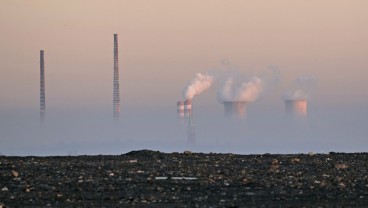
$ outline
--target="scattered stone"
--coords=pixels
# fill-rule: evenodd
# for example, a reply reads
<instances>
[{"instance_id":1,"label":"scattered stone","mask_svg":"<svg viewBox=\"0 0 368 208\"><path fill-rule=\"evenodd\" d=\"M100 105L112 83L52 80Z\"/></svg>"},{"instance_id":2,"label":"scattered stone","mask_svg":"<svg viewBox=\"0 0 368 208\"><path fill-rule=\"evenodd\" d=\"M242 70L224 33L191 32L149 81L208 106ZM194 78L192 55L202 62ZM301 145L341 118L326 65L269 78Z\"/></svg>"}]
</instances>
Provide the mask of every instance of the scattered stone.
<instances>
[{"instance_id":1,"label":"scattered stone","mask_svg":"<svg viewBox=\"0 0 368 208\"><path fill-rule=\"evenodd\" d=\"M300 162L300 159L298 158L293 158L291 161L291 163L295 164Z\"/></svg>"},{"instance_id":2,"label":"scattered stone","mask_svg":"<svg viewBox=\"0 0 368 208\"><path fill-rule=\"evenodd\" d=\"M367 192L368 188L368 153L360 153L348 154L341 153L325 154L316 154L312 157L307 154L284 155L280 154L248 155L224 154L207 154L190 152L169 154L145 150L116 156L101 155L95 156L41 157L1 157L0 178L0 202L10 207L35 207L39 206L62 207L223 207L364 207L368 204Z\"/></svg>"},{"instance_id":3,"label":"scattered stone","mask_svg":"<svg viewBox=\"0 0 368 208\"><path fill-rule=\"evenodd\" d=\"M272 161L272 165L276 165L280 162L276 159L273 159Z\"/></svg>"},{"instance_id":4,"label":"scattered stone","mask_svg":"<svg viewBox=\"0 0 368 208\"><path fill-rule=\"evenodd\" d=\"M187 155L191 155L193 153L190 151L184 151L184 154Z\"/></svg>"},{"instance_id":5,"label":"scattered stone","mask_svg":"<svg viewBox=\"0 0 368 208\"><path fill-rule=\"evenodd\" d=\"M245 177L242 181L243 185L246 185L250 183L250 180L246 178Z\"/></svg>"},{"instance_id":6,"label":"scattered stone","mask_svg":"<svg viewBox=\"0 0 368 208\"><path fill-rule=\"evenodd\" d=\"M279 161L277 159L273 159L272 162L270 170L273 171L277 171L279 168Z\"/></svg>"},{"instance_id":7,"label":"scattered stone","mask_svg":"<svg viewBox=\"0 0 368 208\"><path fill-rule=\"evenodd\" d=\"M335 167L337 169L345 169L349 168L349 166L345 164L336 164Z\"/></svg>"},{"instance_id":8,"label":"scattered stone","mask_svg":"<svg viewBox=\"0 0 368 208\"><path fill-rule=\"evenodd\" d=\"M17 171L13 170L11 172L14 177L19 177L19 173Z\"/></svg>"},{"instance_id":9,"label":"scattered stone","mask_svg":"<svg viewBox=\"0 0 368 208\"><path fill-rule=\"evenodd\" d=\"M156 180L165 180L169 179L176 180L197 180L197 178L195 177L155 177Z\"/></svg>"}]
</instances>

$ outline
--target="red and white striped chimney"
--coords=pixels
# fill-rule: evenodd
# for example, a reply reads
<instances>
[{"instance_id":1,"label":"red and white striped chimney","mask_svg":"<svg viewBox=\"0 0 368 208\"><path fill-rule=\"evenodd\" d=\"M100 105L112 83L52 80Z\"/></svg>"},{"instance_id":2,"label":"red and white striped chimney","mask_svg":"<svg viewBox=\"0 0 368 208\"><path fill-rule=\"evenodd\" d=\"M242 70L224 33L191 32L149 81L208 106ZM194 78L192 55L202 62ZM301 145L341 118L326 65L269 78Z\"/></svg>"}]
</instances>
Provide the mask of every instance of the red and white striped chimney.
<instances>
[{"instance_id":1,"label":"red and white striped chimney","mask_svg":"<svg viewBox=\"0 0 368 208\"><path fill-rule=\"evenodd\" d=\"M184 108L184 101L178 101L177 104L177 112L178 118L183 118L185 117Z\"/></svg>"},{"instance_id":2,"label":"red and white striped chimney","mask_svg":"<svg viewBox=\"0 0 368 208\"><path fill-rule=\"evenodd\" d=\"M190 117L190 116L192 113L192 100L185 100L184 103L184 107L185 117Z\"/></svg>"}]
</instances>

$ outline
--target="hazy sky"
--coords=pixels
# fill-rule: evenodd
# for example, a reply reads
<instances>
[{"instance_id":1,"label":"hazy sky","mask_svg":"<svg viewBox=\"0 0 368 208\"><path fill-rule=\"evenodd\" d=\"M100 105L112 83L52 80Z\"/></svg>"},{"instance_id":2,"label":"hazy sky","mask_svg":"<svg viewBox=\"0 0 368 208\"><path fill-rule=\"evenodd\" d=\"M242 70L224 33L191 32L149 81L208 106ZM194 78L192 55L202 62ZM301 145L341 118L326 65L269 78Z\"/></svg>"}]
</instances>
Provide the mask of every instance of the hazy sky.
<instances>
[{"instance_id":1,"label":"hazy sky","mask_svg":"<svg viewBox=\"0 0 368 208\"><path fill-rule=\"evenodd\" d=\"M256 118L258 112L283 113L282 95L292 84L297 76L313 76L319 81L310 95L311 112L325 113L329 115L350 115L347 122L339 122L339 126L315 117L317 123L328 123L330 130L345 126L350 132L359 132L359 138L363 138L368 120L368 83L368 0L279 0L275 1L257 0L238 0L228 1L218 0L186 1L166 0L117 0L99 1L65 0L61 1L39 0L1 0L0 5L0 102L2 147L8 141L22 140L27 135L36 138L32 132L21 134L16 130L25 126L31 130L32 117L37 117L39 110L39 50L45 50L46 72L46 102L48 114L78 111L84 111L89 115L97 111L108 117L112 115L113 33L119 34L122 111L130 115L139 114L142 121L131 121L142 125L148 119L143 116L146 112L171 116L170 112L175 112L175 103L181 96L185 86L197 72L205 72L212 69L226 70L230 68L245 76L260 75L271 68L278 68L279 82L258 101L252 104ZM216 91L212 90L195 99L194 104L212 115L222 115L222 107L216 100ZM368 141L360 140L359 146L368 145ZM156 132L166 131L164 127ZM29 115L26 120L21 115ZM18 149L13 145L14 153ZM224 61L231 64L224 65Z\"/></svg>"}]
</instances>

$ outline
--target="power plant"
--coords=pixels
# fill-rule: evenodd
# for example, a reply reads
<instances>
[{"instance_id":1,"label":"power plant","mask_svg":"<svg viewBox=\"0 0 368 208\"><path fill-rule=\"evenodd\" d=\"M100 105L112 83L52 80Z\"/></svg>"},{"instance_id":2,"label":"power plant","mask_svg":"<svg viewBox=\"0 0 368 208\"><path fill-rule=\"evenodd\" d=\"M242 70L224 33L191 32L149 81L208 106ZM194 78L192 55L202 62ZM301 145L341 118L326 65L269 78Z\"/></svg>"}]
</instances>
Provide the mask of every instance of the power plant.
<instances>
[{"instance_id":1,"label":"power plant","mask_svg":"<svg viewBox=\"0 0 368 208\"><path fill-rule=\"evenodd\" d=\"M45 73L44 56L44 50L40 50L40 117L41 123L43 123L45 119L45 111L46 107L45 98Z\"/></svg>"},{"instance_id":2,"label":"power plant","mask_svg":"<svg viewBox=\"0 0 368 208\"><path fill-rule=\"evenodd\" d=\"M229 118L244 119L246 114L246 102L240 101L227 101L223 102L224 107L224 111L225 117Z\"/></svg>"},{"instance_id":3,"label":"power plant","mask_svg":"<svg viewBox=\"0 0 368 208\"><path fill-rule=\"evenodd\" d=\"M113 86L113 115L114 119L118 119L119 118L120 110L120 101L119 82L119 70L118 51L118 34L114 34L114 67Z\"/></svg>"},{"instance_id":4,"label":"power plant","mask_svg":"<svg viewBox=\"0 0 368 208\"><path fill-rule=\"evenodd\" d=\"M246 108L248 103L256 101L263 90L263 81L257 77L253 77L249 82L241 82L239 86L233 84L233 81L230 77L225 83L222 90L218 94L219 98L219 102L223 104L225 117L240 120L246 118ZM194 143L196 139L193 117L192 101L193 97L199 95L210 88L215 79L214 75L206 74L202 74L198 73L193 81L185 88L183 96L185 101L177 101L177 117L180 118L183 124L187 121L187 138L189 143ZM118 34L113 34L114 39L113 54L114 58L113 75L113 116L115 120L118 120L121 108L120 105L120 93L119 70ZM301 117L307 117L307 97L302 90L298 90L285 98L285 108L286 114ZM45 74L44 50L40 50L40 117L41 123L43 123L46 115Z\"/></svg>"},{"instance_id":5,"label":"power plant","mask_svg":"<svg viewBox=\"0 0 368 208\"><path fill-rule=\"evenodd\" d=\"M307 116L307 100L305 99L287 99L289 100L285 100L285 108L286 114L294 116L303 117Z\"/></svg>"}]
</instances>

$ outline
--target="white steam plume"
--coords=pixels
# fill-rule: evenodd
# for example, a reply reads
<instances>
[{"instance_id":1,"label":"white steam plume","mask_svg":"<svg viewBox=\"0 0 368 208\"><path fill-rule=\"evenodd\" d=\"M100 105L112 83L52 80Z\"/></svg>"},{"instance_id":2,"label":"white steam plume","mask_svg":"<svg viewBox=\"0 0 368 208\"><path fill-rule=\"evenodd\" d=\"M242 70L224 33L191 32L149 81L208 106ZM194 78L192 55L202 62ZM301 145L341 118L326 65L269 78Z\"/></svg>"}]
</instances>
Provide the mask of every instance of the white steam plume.
<instances>
[{"instance_id":1,"label":"white steam plume","mask_svg":"<svg viewBox=\"0 0 368 208\"><path fill-rule=\"evenodd\" d=\"M284 97L285 100L306 100L308 99L308 95L305 91L298 89L300 90L285 92Z\"/></svg>"},{"instance_id":2,"label":"white steam plume","mask_svg":"<svg viewBox=\"0 0 368 208\"><path fill-rule=\"evenodd\" d=\"M221 90L219 91L218 96L218 100L221 102L235 101L248 102L253 102L258 99L258 98L263 91L264 87L264 83L261 79L257 77L253 77L250 81L246 82L243 82L239 85L234 85L234 82L232 78L228 78L225 82Z\"/></svg>"},{"instance_id":3,"label":"white steam plume","mask_svg":"<svg viewBox=\"0 0 368 208\"><path fill-rule=\"evenodd\" d=\"M317 85L317 80L315 77L311 76L298 76L294 81L294 90L292 91L288 91L284 93L284 99L287 100L307 100L309 97L310 92L314 89L312 88Z\"/></svg>"},{"instance_id":4,"label":"white steam plume","mask_svg":"<svg viewBox=\"0 0 368 208\"><path fill-rule=\"evenodd\" d=\"M188 100L193 99L194 96L199 95L210 88L214 80L214 78L213 76L206 73L206 74L197 73L195 77L192 81L184 90L183 95L185 100Z\"/></svg>"},{"instance_id":5,"label":"white steam plume","mask_svg":"<svg viewBox=\"0 0 368 208\"><path fill-rule=\"evenodd\" d=\"M297 86L305 88L310 88L314 87L317 83L317 78L313 76L300 76L296 78L295 81L294 81Z\"/></svg>"}]
</instances>

